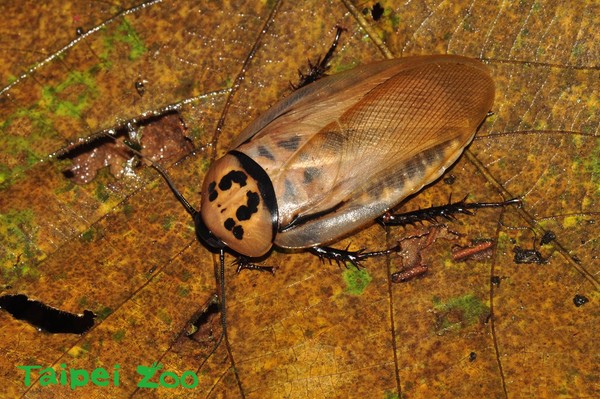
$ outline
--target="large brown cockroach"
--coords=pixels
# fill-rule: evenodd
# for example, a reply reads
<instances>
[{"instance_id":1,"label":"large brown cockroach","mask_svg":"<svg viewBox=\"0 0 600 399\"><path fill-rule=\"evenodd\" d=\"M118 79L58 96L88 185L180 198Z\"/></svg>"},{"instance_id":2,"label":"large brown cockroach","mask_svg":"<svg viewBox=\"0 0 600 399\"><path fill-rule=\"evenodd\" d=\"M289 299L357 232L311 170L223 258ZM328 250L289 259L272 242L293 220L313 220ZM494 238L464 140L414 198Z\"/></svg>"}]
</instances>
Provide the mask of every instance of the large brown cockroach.
<instances>
[{"instance_id":1,"label":"large brown cockroach","mask_svg":"<svg viewBox=\"0 0 600 399\"><path fill-rule=\"evenodd\" d=\"M242 131L227 154L214 162L206 174L202 190L202 203L200 211L195 210L170 184L178 198L193 217L199 239L214 249L230 248L245 259L264 256L273 246L294 249L308 249L321 257L358 264L361 259L386 253L339 250L325 246L371 223L406 198L441 176L459 157L492 107L495 88L487 68L478 60L452 55L436 55L401 58L377 62L323 78L300 88L276 104ZM425 213L425 217L448 216L449 212L469 213L468 209L511 203L467 204L463 201L448 205L454 209L439 207L439 213ZM389 214L383 223L390 224Z\"/></svg>"}]
</instances>

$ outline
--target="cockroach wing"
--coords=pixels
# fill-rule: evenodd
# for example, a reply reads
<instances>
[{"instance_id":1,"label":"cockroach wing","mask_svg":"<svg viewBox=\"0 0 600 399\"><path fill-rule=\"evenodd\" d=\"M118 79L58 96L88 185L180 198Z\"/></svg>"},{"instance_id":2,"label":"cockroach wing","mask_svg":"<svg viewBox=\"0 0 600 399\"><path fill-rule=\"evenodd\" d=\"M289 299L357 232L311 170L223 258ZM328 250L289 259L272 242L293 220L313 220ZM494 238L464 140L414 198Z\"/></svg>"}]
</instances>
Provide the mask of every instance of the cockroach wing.
<instances>
[{"instance_id":1,"label":"cockroach wing","mask_svg":"<svg viewBox=\"0 0 600 399\"><path fill-rule=\"evenodd\" d=\"M334 120L340 116L340 111L351 106L361 99L364 93L379 84L384 82L388 74L382 72L390 69L390 67L404 64L409 58L394 60L386 60L363 66L341 73L324 77L316 82L300 88L274 105L248 125L240 134L232 144L230 148L235 148L256 137L273 134L274 130L273 123L291 123L289 115L285 118L279 119L283 114L294 113L300 118L313 114L312 121L317 125L328 115L330 120ZM298 141L293 135L289 135L290 140ZM347 97L341 98L340 93L345 93ZM282 130L281 134L286 134Z\"/></svg>"},{"instance_id":2,"label":"cockroach wing","mask_svg":"<svg viewBox=\"0 0 600 399\"><path fill-rule=\"evenodd\" d=\"M238 149L256 160L270 177L277 199L279 227L275 240L277 246L289 248L303 248L332 242L368 224L407 197L438 178L460 155L491 108L494 97L494 84L485 66L476 60L455 56L424 56L378 62L324 78L299 90L276 105L243 132Z\"/></svg>"}]
</instances>

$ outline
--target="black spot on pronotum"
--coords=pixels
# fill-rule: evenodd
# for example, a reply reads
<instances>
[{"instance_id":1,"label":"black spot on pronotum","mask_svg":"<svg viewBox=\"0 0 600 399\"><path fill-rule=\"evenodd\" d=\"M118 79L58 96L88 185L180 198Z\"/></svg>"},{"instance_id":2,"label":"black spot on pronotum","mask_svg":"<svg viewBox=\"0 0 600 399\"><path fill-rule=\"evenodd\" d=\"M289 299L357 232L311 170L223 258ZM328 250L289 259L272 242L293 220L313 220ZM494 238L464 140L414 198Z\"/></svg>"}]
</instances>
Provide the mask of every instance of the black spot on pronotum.
<instances>
[{"instance_id":1,"label":"black spot on pronotum","mask_svg":"<svg viewBox=\"0 0 600 399\"><path fill-rule=\"evenodd\" d=\"M247 207L247 206L243 205L237 209L236 214L236 218L241 221L245 221L250 219L253 212Z\"/></svg>"},{"instance_id":2,"label":"black spot on pronotum","mask_svg":"<svg viewBox=\"0 0 600 399\"><path fill-rule=\"evenodd\" d=\"M231 218L229 218L225 220L224 225L225 228L230 231L233 229L236 224L234 220Z\"/></svg>"},{"instance_id":3,"label":"black spot on pronotum","mask_svg":"<svg viewBox=\"0 0 600 399\"><path fill-rule=\"evenodd\" d=\"M41 302L33 300L29 300L27 296L22 294L17 295L6 295L0 296L0 308L11 314L15 319L24 321L41 330L51 333L59 333L82 334L89 330L94 324L95 314L87 309L82 315L75 314L67 312L48 306Z\"/></svg>"},{"instance_id":4,"label":"black spot on pronotum","mask_svg":"<svg viewBox=\"0 0 600 399\"><path fill-rule=\"evenodd\" d=\"M298 147L301 139L297 136L295 136L288 139L277 142L277 146L278 146L283 149L291 151L295 151Z\"/></svg>"},{"instance_id":5,"label":"black spot on pronotum","mask_svg":"<svg viewBox=\"0 0 600 399\"><path fill-rule=\"evenodd\" d=\"M273 155L265 146L261 145L259 147L258 145L258 150L259 156L264 157L272 161L276 160L275 159L275 157Z\"/></svg>"},{"instance_id":6,"label":"black spot on pronotum","mask_svg":"<svg viewBox=\"0 0 600 399\"><path fill-rule=\"evenodd\" d=\"M260 197L258 193L251 191L246 192L247 197L247 201L246 205L240 206L236 211L236 217L238 221L242 221L249 220L253 214L258 212L258 206L260 203ZM242 226L238 225L233 218L227 218L224 223L224 227L228 230L232 232L233 236L239 240L243 239L244 231Z\"/></svg>"},{"instance_id":7,"label":"black spot on pronotum","mask_svg":"<svg viewBox=\"0 0 600 399\"><path fill-rule=\"evenodd\" d=\"M229 190L232 186L233 183L237 183L240 187L244 187L247 183L247 176L244 172L240 171L231 171L224 176L223 176L219 183L219 188L223 191Z\"/></svg>"},{"instance_id":8,"label":"black spot on pronotum","mask_svg":"<svg viewBox=\"0 0 600 399\"><path fill-rule=\"evenodd\" d=\"M239 221L249 220L254 213L258 212L258 206L260 202L260 198L257 192L248 191L247 194L247 201L246 205L243 205L238 208L236 212L236 216Z\"/></svg>"},{"instance_id":9,"label":"black spot on pronotum","mask_svg":"<svg viewBox=\"0 0 600 399\"><path fill-rule=\"evenodd\" d=\"M235 238L236 238L239 240L243 239L244 231L242 227L243 226L238 225L234 227L232 232Z\"/></svg>"},{"instance_id":10,"label":"black spot on pronotum","mask_svg":"<svg viewBox=\"0 0 600 399\"><path fill-rule=\"evenodd\" d=\"M255 192L249 191L247 194L247 198L248 198L247 202L247 206L251 208L253 213L257 211L258 210L258 206L260 203L260 198L259 194Z\"/></svg>"},{"instance_id":11,"label":"black spot on pronotum","mask_svg":"<svg viewBox=\"0 0 600 399\"><path fill-rule=\"evenodd\" d=\"M208 186L208 200L211 202L215 200L218 196L218 192L215 190L216 186L216 182L212 181Z\"/></svg>"}]
</instances>

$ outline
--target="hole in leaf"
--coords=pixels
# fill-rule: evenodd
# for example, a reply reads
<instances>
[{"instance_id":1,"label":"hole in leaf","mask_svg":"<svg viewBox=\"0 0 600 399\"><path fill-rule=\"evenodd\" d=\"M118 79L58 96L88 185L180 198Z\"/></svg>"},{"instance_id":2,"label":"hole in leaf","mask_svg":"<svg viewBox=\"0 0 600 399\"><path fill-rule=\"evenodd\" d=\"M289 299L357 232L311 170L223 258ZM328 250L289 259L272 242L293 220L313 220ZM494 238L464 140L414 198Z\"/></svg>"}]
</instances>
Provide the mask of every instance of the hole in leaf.
<instances>
[{"instance_id":1,"label":"hole in leaf","mask_svg":"<svg viewBox=\"0 0 600 399\"><path fill-rule=\"evenodd\" d=\"M215 330L220 329L220 303L216 294L214 294L201 310L193 317L188 326L188 330L186 336L191 339L199 342L203 342L209 340L214 340Z\"/></svg>"},{"instance_id":2,"label":"hole in leaf","mask_svg":"<svg viewBox=\"0 0 600 399\"><path fill-rule=\"evenodd\" d=\"M24 321L41 330L51 333L59 333L82 334L88 331L94 324L95 314L89 310L85 310L82 314L75 314L63 311L59 309L51 307L39 301L31 300L24 294L6 295L0 296L0 308L11 314L15 319Z\"/></svg>"},{"instance_id":3,"label":"hole in leaf","mask_svg":"<svg viewBox=\"0 0 600 399\"><path fill-rule=\"evenodd\" d=\"M382 16L384 12L384 8L379 4L381 3L375 3L372 8L371 10L371 14L374 21L378 21Z\"/></svg>"}]
</instances>

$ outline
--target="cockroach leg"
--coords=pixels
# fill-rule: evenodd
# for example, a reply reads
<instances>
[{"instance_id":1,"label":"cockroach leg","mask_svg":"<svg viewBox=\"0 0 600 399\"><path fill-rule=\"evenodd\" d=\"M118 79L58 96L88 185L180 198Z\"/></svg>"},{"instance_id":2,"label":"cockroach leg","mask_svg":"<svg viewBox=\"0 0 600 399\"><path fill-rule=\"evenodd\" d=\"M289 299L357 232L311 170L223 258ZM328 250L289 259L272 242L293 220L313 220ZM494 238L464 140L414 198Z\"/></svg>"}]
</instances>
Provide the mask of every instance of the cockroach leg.
<instances>
[{"instance_id":1,"label":"cockroach leg","mask_svg":"<svg viewBox=\"0 0 600 399\"><path fill-rule=\"evenodd\" d=\"M333 42L328 51L319 64L320 69L324 71L328 69L329 67L329 63L334 53L337 48L342 32L346 31L346 29L340 26L336 26L336 35Z\"/></svg>"},{"instance_id":2,"label":"cockroach leg","mask_svg":"<svg viewBox=\"0 0 600 399\"><path fill-rule=\"evenodd\" d=\"M291 84L293 90L298 89L318 80L319 79L324 76L329 67L329 63L338 45L342 32L347 29L337 26L336 35L333 42L325 56L321 59L319 57L314 65L310 60L308 61L309 67L309 71L305 74L299 70L300 81L298 85Z\"/></svg>"},{"instance_id":3,"label":"cockroach leg","mask_svg":"<svg viewBox=\"0 0 600 399\"><path fill-rule=\"evenodd\" d=\"M435 222L438 217L442 217L448 220L455 219L455 214L460 213L469 215L473 215L472 209L502 207L515 204L521 204L520 199L516 198L501 202L481 203L469 203L465 202L467 197L462 200L454 203L450 202L445 205L426 208L400 214L386 214L376 219L376 222L383 226L404 226L413 224L418 222L427 221Z\"/></svg>"},{"instance_id":4,"label":"cockroach leg","mask_svg":"<svg viewBox=\"0 0 600 399\"><path fill-rule=\"evenodd\" d=\"M387 250L370 252L363 252L366 250L361 249L357 251L349 251L347 247L345 250L328 247L320 247L318 246L309 248L308 250L322 259L334 260L338 265L345 264L348 262L357 268L362 267L360 262L368 258L387 255L396 252L400 251L400 246L398 245Z\"/></svg>"},{"instance_id":5,"label":"cockroach leg","mask_svg":"<svg viewBox=\"0 0 600 399\"><path fill-rule=\"evenodd\" d=\"M316 247L312 247L307 250L317 256L322 260L327 259L331 262L333 260L340 265L349 262L357 268L360 268L360 261L365 258L361 257L365 249L361 249L357 251L350 251L347 249L338 249L330 247Z\"/></svg>"},{"instance_id":6,"label":"cockroach leg","mask_svg":"<svg viewBox=\"0 0 600 399\"><path fill-rule=\"evenodd\" d=\"M239 256L234 262L237 267L236 272L239 273L244 269L249 270L255 270L263 272L268 272L275 275L275 268L270 266L261 266L250 262L248 258L243 256Z\"/></svg>"}]
</instances>

